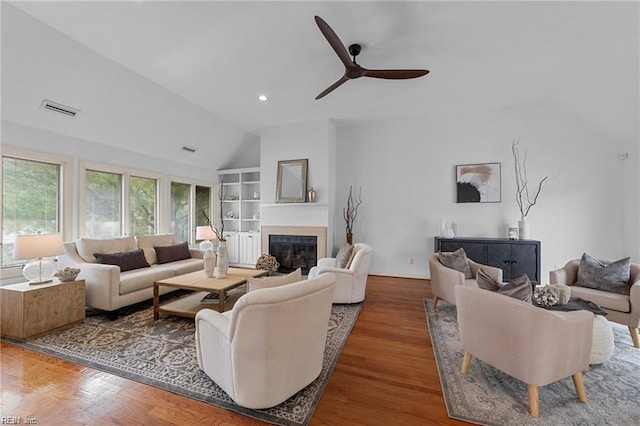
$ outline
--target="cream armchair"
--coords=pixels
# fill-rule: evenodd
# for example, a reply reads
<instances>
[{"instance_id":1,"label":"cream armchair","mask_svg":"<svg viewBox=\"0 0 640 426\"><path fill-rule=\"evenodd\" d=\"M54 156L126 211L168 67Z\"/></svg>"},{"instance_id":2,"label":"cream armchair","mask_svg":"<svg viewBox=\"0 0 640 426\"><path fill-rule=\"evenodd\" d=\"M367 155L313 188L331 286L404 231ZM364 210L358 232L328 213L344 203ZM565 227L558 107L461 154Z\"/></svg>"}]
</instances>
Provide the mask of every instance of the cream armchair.
<instances>
[{"instance_id":1,"label":"cream armchair","mask_svg":"<svg viewBox=\"0 0 640 426\"><path fill-rule=\"evenodd\" d=\"M308 277L312 278L327 273L335 274L336 278L336 283L333 303L357 303L362 301L365 297L366 284L372 250L370 245L363 243L356 243L354 246L355 254L348 268L340 268L336 267L336 258L323 258L318 260L317 265L309 271Z\"/></svg>"},{"instance_id":2,"label":"cream armchair","mask_svg":"<svg viewBox=\"0 0 640 426\"><path fill-rule=\"evenodd\" d=\"M640 348L640 341L638 331L640 324L640 265L633 263L630 266L630 283L632 283L629 296L586 287L582 287L576 284L580 259L570 260L562 269L551 271L549 281L552 284L564 284L571 287L571 296L591 301L602 307L608 314L606 318L611 321L628 326L633 344L636 348Z\"/></svg>"},{"instance_id":3,"label":"cream armchair","mask_svg":"<svg viewBox=\"0 0 640 426\"><path fill-rule=\"evenodd\" d=\"M461 371L464 375L468 372L472 358L476 358L527 384L530 412L533 417L539 417L539 387L567 377L572 376L579 401L586 402L586 393L581 372L588 369L592 343L593 313L586 311L560 312L546 310L514 298L486 290L464 286L456 286L457 315L461 345L464 355Z\"/></svg>"},{"instance_id":4,"label":"cream armchair","mask_svg":"<svg viewBox=\"0 0 640 426\"><path fill-rule=\"evenodd\" d=\"M325 345L336 277L331 274L324 274L319 277L277 287L254 290L240 297L231 310L222 314L210 309L200 310L195 316L196 332L195 336L198 366L229 395L238 405L253 409L261 409L271 407L281 403L308 385L317 378L322 369Z\"/></svg>"},{"instance_id":5,"label":"cream armchair","mask_svg":"<svg viewBox=\"0 0 640 426\"><path fill-rule=\"evenodd\" d=\"M502 269L480 264L468 259L467 261L471 270L472 278L466 280L463 273L445 266L439 261L437 252L429 257L429 267L431 283L431 287L433 295L433 305L435 309L439 300L441 299L456 305L455 292L456 285L464 285L477 287L476 278L477 272L481 267L484 272L498 282L503 282L503 273Z\"/></svg>"}]
</instances>

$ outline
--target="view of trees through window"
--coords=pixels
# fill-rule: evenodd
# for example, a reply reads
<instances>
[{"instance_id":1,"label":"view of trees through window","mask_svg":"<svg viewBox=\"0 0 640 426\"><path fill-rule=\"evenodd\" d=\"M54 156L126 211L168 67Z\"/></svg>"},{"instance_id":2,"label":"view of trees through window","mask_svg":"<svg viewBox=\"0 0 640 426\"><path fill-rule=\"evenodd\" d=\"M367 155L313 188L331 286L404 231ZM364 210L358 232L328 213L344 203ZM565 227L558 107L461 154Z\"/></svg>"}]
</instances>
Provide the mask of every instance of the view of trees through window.
<instances>
[{"instance_id":1,"label":"view of trees through window","mask_svg":"<svg viewBox=\"0 0 640 426\"><path fill-rule=\"evenodd\" d=\"M107 238L115 236L122 235L122 177L120 174L91 170L86 170L86 177L85 220L85 236L89 238Z\"/></svg>"},{"instance_id":2,"label":"view of trees through window","mask_svg":"<svg viewBox=\"0 0 640 426\"><path fill-rule=\"evenodd\" d=\"M13 260L13 244L16 234L51 233L60 232L60 184L61 168L60 164L54 164L9 157L2 157L2 184L3 195L2 200L3 224L2 266L7 267L24 263L24 260Z\"/></svg>"},{"instance_id":3,"label":"view of trees through window","mask_svg":"<svg viewBox=\"0 0 640 426\"><path fill-rule=\"evenodd\" d=\"M156 233L157 201L157 181L154 179L132 176L129 180L129 212L130 216L129 220L130 232L134 235L150 235Z\"/></svg>"},{"instance_id":4,"label":"view of trees through window","mask_svg":"<svg viewBox=\"0 0 640 426\"><path fill-rule=\"evenodd\" d=\"M176 182L171 182L171 232L176 233L180 239L180 241L189 241L189 217L190 205L189 201L190 197L190 185L188 184Z\"/></svg>"}]
</instances>

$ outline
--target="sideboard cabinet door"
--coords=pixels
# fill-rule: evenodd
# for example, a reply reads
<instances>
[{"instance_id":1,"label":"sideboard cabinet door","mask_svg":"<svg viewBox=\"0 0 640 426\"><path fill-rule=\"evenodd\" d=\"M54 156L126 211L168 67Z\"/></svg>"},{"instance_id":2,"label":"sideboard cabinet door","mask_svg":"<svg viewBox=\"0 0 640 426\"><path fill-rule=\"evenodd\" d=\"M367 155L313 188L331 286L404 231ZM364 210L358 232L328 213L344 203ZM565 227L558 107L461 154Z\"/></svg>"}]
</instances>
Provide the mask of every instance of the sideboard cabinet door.
<instances>
[{"instance_id":1,"label":"sideboard cabinet door","mask_svg":"<svg viewBox=\"0 0 640 426\"><path fill-rule=\"evenodd\" d=\"M435 237L435 252L450 252L463 247L468 258L478 263L501 268L503 272L503 281L509 281L525 272L533 283L540 283L541 242L536 240L513 240L497 238L447 238Z\"/></svg>"}]
</instances>

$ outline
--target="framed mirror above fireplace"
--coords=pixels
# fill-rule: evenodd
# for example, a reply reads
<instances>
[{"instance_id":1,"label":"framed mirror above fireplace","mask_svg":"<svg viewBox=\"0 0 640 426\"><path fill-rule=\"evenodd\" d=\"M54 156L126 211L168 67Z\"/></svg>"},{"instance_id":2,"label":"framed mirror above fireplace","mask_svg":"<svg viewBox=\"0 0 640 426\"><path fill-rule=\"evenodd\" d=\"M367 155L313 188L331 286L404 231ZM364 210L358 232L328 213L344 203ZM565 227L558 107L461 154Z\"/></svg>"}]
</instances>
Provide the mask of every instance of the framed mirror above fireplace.
<instances>
[{"instance_id":1,"label":"framed mirror above fireplace","mask_svg":"<svg viewBox=\"0 0 640 426\"><path fill-rule=\"evenodd\" d=\"M286 160L278 161L277 183L276 194L276 203L303 203L306 201L307 185L307 177L308 159L296 159L294 160Z\"/></svg>"}]
</instances>

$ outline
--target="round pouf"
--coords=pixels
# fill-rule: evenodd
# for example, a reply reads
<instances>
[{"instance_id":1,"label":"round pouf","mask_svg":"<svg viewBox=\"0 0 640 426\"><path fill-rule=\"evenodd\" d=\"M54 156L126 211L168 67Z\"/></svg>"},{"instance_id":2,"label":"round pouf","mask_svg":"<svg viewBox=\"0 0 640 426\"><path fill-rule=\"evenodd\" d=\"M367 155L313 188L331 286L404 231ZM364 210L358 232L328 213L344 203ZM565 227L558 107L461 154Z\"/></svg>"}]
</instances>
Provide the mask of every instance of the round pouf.
<instances>
[{"instance_id":1,"label":"round pouf","mask_svg":"<svg viewBox=\"0 0 640 426\"><path fill-rule=\"evenodd\" d=\"M605 317L601 315L595 315L593 323L593 338L592 349L590 359L590 364L600 364L608 360L612 355L614 351L614 337L611 325Z\"/></svg>"}]
</instances>

